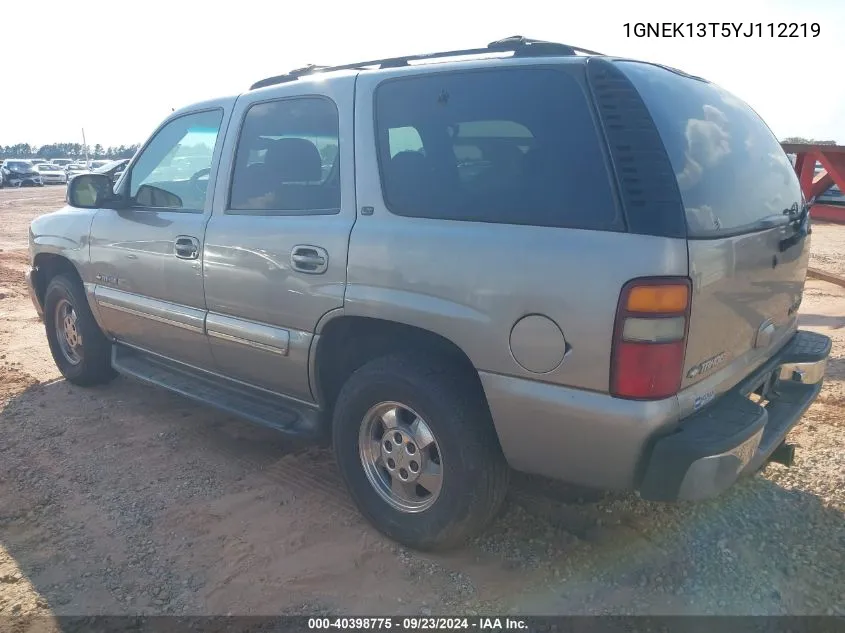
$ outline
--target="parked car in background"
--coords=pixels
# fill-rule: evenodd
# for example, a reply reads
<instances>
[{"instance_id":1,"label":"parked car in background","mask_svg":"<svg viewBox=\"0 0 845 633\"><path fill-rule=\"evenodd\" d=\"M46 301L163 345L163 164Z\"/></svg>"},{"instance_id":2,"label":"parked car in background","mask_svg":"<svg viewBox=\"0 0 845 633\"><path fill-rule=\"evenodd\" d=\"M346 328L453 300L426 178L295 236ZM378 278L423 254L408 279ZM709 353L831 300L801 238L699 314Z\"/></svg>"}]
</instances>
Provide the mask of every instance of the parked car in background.
<instances>
[{"instance_id":1,"label":"parked car in background","mask_svg":"<svg viewBox=\"0 0 845 633\"><path fill-rule=\"evenodd\" d=\"M834 184L826 191L816 197L815 202L826 204L845 205L845 196L836 184Z\"/></svg>"},{"instance_id":2,"label":"parked car in background","mask_svg":"<svg viewBox=\"0 0 845 633\"><path fill-rule=\"evenodd\" d=\"M57 158L50 161L51 163L62 167L63 168L70 164L74 162L74 160L69 158Z\"/></svg>"},{"instance_id":3,"label":"parked car in background","mask_svg":"<svg viewBox=\"0 0 845 633\"><path fill-rule=\"evenodd\" d=\"M114 161L109 161L104 165L98 168L92 170L92 172L109 175L113 182L117 181L130 161L130 159L121 159Z\"/></svg>"},{"instance_id":4,"label":"parked car in background","mask_svg":"<svg viewBox=\"0 0 845 633\"><path fill-rule=\"evenodd\" d=\"M29 160L7 159L0 169L0 178L4 186L21 186L28 185L43 186L43 181L40 174Z\"/></svg>"},{"instance_id":5,"label":"parked car in background","mask_svg":"<svg viewBox=\"0 0 845 633\"><path fill-rule=\"evenodd\" d=\"M833 184L832 186L815 198L814 202L825 204L841 205L845 206L845 196L837 185ZM815 169L815 176L817 177L821 174L826 171L822 166L817 165Z\"/></svg>"},{"instance_id":6,"label":"parked car in background","mask_svg":"<svg viewBox=\"0 0 845 633\"><path fill-rule=\"evenodd\" d=\"M103 159L96 159L98 160L93 160L89 162L89 168L91 171L95 171L114 161Z\"/></svg>"},{"instance_id":7,"label":"parked car in background","mask_svg":"<svg viewBox=\"0 0 845 633\"><path fill-rule=\"evenodd\" d=\"M84 163L78 163L74 162L67 165L65 170L68 180L74 176L82 173L86 173L89 171L87 167Z\"/></svg>"},{"instance_id":8,"label":"parked car in background","mask_svg":"<svg viewBox=\"0 0 845 633\"><path fill-rule=\"evenodd\" d=\"M66 184L68 179L66 172L60 167L60 166L50 163L41 163L34 166L40 175L44 184Z\"/></svg>"}]
</instances>

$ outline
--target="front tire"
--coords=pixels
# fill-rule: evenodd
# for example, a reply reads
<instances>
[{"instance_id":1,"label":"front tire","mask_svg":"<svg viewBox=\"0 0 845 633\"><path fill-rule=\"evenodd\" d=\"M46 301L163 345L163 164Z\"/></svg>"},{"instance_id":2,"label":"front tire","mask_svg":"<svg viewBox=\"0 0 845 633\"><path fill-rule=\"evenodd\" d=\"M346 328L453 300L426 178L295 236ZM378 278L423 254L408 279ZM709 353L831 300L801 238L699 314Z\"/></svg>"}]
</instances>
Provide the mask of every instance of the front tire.
<instances>
[{"instance_id":1,"label":"front tire","mask_svg":"<svg viewBox=\"0 0 845 633\"><path fill-rule=\"evenodd\" d=\"M77 280L67 275L61 274L51 280L46 290L44 304L44 319L47 338L54 361L62 374L69 382L82 386L91 386L108 382L116 375L111 365L111 344L101 331L94 318L81 285Z\"/></svg>"},{"instance_id":2,"label":"front tire","mask_svg":"<svg viewBox=\"0 0 845 633\"><path fill-rule=\"evenodd\" d=\"M334 408L333 439L335 455L347 487L363 515L378 529L391 538L412 548L424 550L441 549L457 545L478 532L491 520L501 506L507 490L509 469L501 450L480 385L469 375L438 359L419 359L408 356L389 356L374 360L355 371L342 388Z\"/></svg>"}]
</instances>

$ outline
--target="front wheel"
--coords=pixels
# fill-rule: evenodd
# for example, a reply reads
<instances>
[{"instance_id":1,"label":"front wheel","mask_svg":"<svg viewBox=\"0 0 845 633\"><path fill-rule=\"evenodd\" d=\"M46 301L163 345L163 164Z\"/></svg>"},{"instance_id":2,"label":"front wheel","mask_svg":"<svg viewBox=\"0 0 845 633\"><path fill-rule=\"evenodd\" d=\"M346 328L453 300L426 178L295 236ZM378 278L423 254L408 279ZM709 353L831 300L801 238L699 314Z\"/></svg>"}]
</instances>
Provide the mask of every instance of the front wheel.
<instances>
[{"instance_id":1,"label":"front wheel","mask_svg":"<svg viewBox=\"0 0 845 633\"><path fill-rule=\"evenodd\" d=\"M88 386L105 383L112 379L115 374L111 364L111 344L99 328L92 314L82 287L78 281L66 275L58 275L50 281L45 294L44 309L44 319L47 337L53 358L62 375L70 382L82 386Z\"/></svg>"},{"instance_id":2,"label":"front wheel","mask_svg":"<svg viewBox=\"0 0 845 633\"><path fill-rule=\"evenodd\" d=\"M422 360L404 356L389 356L372 361L353 373L340 392L336 403L333 424L334 451L344 480L359 509L379 530L399 542L417 549L437 549L456 545L478 532L490 521L501 505L507 490L509 469L500 448L486 403L477 383L465 374L436 359Z\"/></svg>"}]
</instances>

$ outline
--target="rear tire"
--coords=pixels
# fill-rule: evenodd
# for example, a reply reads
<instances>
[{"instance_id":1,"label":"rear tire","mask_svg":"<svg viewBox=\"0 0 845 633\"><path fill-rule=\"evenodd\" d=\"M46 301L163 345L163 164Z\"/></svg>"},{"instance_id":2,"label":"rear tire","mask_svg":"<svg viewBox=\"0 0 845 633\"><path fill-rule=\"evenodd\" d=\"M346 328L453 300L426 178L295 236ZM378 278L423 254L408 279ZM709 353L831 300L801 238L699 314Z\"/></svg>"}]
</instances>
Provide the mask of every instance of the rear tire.
<instances>
[{"instance_id":1,"label":"rear tire","mask_svg":"<svg viewBox=\"0 0 845 633\"><path fill-rule=\"evenodd\" d=\"M335 455L347 487L363 515L380 531L402 544L421 550L441 549L457 545L484 528L500 508L507 492L509 469L500 447L486 402L476 381L442 360L395 355L373 360L353 373L342 388L334 408L333 439ZM384 418L400 422L394 427L384 423ZM387 443L394 452L379 452ZM431 484L438 472L441 483ZM392 454L398 459L389 469ZM397 476L410 481L399 481L396 493Z\"/></svg>"},{"instance_id":2,"label":"rear tire","mask_svg":"<svg viewBox=\"0 0 845 633\"><path fill-rule=\"evenodd\" d=\"M94 318L81 284L75 279L67 275L61 274L54 277L50 282L45 293L44 308L44 319L47 338L54 361L62 374L69 382L82 386L91 386L108 382L115 377L115 373L111 365L111 344L100 329Z\"/></svg>"}]
</instances>

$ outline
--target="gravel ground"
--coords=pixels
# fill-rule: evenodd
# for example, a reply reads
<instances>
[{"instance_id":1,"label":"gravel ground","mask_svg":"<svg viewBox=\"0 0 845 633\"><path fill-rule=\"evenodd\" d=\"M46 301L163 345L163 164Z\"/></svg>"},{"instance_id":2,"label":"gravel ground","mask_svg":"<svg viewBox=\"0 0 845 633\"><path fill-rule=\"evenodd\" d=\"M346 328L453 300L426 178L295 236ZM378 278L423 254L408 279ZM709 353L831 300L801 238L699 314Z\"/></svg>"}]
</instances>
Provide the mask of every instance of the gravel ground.
<instances>
[{"instance_id":1,"label":"gravel ground","mask_svg":"<svg viewBox=\"0 0 845 633\"><path fill-rule=\"evenodd\" d=\"M291 613L405 614L492 613L549 614L845 614L845 430L843 426L845 363L845 290L820 281L808 282L801 318L803 325L834 337L834 351L824 392L789 438L799 446L795 468L772 465L715 500L699 504L659 505L624 494L601 495L520 477L501 515L484 534L460 550L441 555L422 555L397 546L370 528L350 505L327 451L292 448L271 432L196 405L178 397L120 379L107 387L85 390L60 381L19 276L26 265L26 227L32 216L62 203L60 189L12 190L0 190L0 601L0 616L123 614L268 614ZM845 227L817 224L813 235L814 265L836 272L845 265Z\"/></svg>"},{"instance_id":2,"label":"gravel ground","mask_svg":"<svg viewBox=\"0 0 845 633\"><path fill-rule=\"evenodd\" d=\"M811 253L810 266L833 274L845 275L845 258L843 254L845 250L845 225L816 221L813 225L813 247Z\"/></svg>"}]
</instances>

